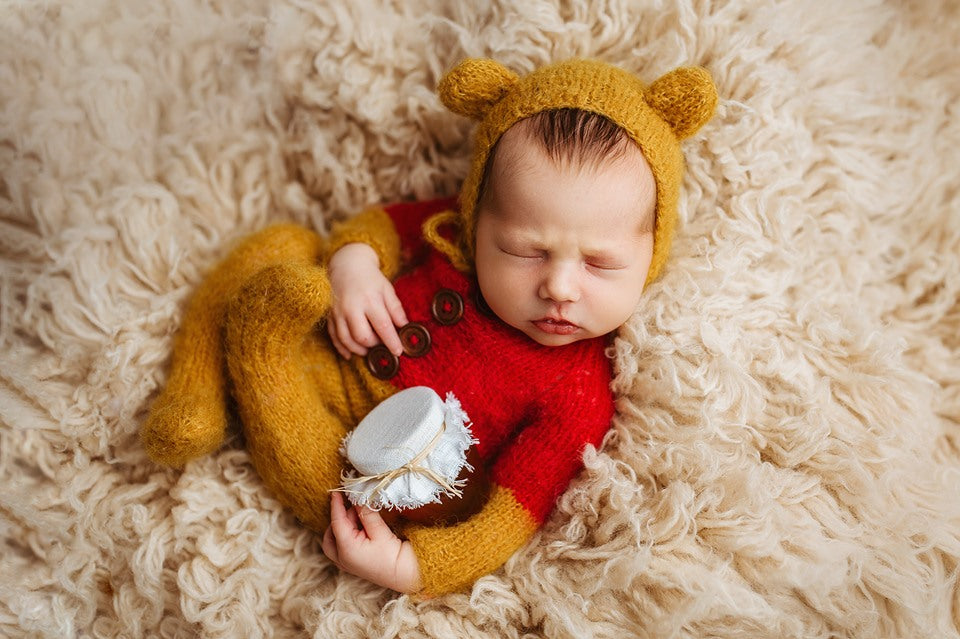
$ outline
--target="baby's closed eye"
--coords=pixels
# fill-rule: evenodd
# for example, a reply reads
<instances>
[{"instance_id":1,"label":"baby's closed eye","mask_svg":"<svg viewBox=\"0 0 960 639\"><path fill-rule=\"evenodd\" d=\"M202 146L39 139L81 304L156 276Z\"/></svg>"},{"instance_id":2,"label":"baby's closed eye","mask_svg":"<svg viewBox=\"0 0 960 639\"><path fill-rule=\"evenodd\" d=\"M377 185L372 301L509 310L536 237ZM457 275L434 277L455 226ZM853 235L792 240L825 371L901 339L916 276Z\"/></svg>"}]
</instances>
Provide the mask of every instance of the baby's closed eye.
<instances>
[{"instance_id":1,"label":"baby's closed eye","mask_svg":"<svg viewBox=\"0 0 960 639\"><path fill-rule=\"evenodd\" d=\"M548 252L542 249L523 245L502 244L498 244L498 249L502 252L513 257L528 259L542 259L548 257Z\"/></svg>"},{"instance_id":2,"label":"baby's closed eye","mask_svg":"<svg viewBox=\"0 0 960 639\"><path fill-rule=\"evenodd\" d=\"M601 261L586 260L586 265L591 268L604 271L615 271L627 269L627 265L617 263Z\"/></svg>"},{"instance_id":3,"label":"baby's closed eye","mask_svg":"<svg viewBox=\"0 0 960 639\"><path fill-rule=\"evenodd\" d=\"M621 270L629 266L628 260L616 254L608 252L588 252L583 254L583 259L585 264L590 267L603 270Z\"/></svg>"}]
</instances>

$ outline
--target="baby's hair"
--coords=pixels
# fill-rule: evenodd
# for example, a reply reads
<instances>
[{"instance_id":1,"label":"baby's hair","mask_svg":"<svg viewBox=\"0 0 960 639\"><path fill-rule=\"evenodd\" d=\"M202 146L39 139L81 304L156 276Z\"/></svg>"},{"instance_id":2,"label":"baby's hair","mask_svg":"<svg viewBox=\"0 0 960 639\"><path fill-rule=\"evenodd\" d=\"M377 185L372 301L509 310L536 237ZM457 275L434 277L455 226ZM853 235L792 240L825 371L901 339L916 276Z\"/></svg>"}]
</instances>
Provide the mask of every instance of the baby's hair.
<instances>
[{"instance_id":1,"label":"baby's hair","mask_svg":"<svg viewBox=\"0 0 960 639\"><path fill-rule=\"evenodd\" d=\"M565 108L540 112L525 121L531 136L556 163L568 162L578 167L595 166L601 165L606 161L622 156L626 145L632 142L623 129L604 116L579 109Z\"/></svg>"},{"instance_id":2,"label":"baby's hair","mask_svg":"<svg viewBox=\"0 0 960 639\"><path fill-rule=\"evenodd\" d=\"M515 126L522 127L525 135L539 145L546 155L559 165L566 164L574 168L599 168L605 163L622 157L629 146L636 144L621 127L603 115L579 109L563 108L542 111L518 122ZM481 200L486 192L493 163L498 151L499 139L489 153L481 178L477 201ZM654 215L645 216L643 231L652 231L654 227Z\"/></svg>"}]
</instances>

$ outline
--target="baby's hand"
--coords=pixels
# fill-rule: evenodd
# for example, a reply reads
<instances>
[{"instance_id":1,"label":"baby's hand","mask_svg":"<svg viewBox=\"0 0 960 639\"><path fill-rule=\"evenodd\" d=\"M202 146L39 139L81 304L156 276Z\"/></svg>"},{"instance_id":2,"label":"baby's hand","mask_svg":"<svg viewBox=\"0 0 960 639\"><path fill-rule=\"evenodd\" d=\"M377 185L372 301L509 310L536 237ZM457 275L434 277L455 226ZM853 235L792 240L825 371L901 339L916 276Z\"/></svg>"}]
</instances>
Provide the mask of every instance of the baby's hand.
<instances>
[{"instance_id":1,"label":"baby's hand","mask_svg":"<svg viewBox=\"0 0 960 639\"><path fill-rule=\"evenodd\" d=\"M407 324L406 315L390 281L380 272L378 256L370 246L360 243L350 243L337 250L330 259L328 269L333 295L333 302L327 322L328 331L335 348L345 359L349 359L351 352L364 357L369 349L380 341L398 357L403 351L396 327Z\"/></svg>"},{"instance_id":2,"label":"baby's hand","mask_svg":"<svg viewBox=\"0 0 960 639\"><path fill-rule=\"evenodd\" d=\"M322 543L324 553L338 568L377 584L399 592L412 593L421 589L419 566L410 541L402 541L391 531L378 512L362 506L345 510L342 494L333 491L331 499L331 523L325 532Z\"/></svg>"}]
</instances>

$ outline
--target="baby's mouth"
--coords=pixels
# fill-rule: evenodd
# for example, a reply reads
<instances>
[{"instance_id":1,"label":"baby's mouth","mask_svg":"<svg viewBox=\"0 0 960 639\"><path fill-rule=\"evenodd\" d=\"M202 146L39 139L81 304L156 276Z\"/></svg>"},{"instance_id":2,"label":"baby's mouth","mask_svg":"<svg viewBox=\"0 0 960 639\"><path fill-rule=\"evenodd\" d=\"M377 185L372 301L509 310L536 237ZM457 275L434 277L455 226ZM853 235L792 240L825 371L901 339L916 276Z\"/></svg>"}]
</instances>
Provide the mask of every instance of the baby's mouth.
<instances>
[{"instance_id":1,"label":"baby's mouth","mask_svg":"<svg viewBox=\"0 0 960 639\"><path fill-rule=\"evenodd\" d=\"M574 333L581 328L577 325L565 320L547 318L543 318L532 322L539 330L546 333L560 335L569 335Z\"/></svg>"}]
</instances>

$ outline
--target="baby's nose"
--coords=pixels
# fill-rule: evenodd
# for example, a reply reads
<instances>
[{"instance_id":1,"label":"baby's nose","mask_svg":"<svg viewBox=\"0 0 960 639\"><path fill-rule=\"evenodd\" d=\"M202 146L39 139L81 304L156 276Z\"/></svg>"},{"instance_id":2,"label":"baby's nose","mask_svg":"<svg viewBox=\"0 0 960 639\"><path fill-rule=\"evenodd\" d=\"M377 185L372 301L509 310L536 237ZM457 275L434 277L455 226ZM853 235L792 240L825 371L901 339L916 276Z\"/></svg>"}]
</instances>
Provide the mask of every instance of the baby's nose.
<instances>
[{"instance_id":1,"label":"baby's nose","mask_svg":"<svg viewBox=\"0 0 960 639\"><path fill-rule=\"evenodd\" d=\"M564 262L559 262L549 267L542 284L540 294L542 298L557 302L575 302L579 300L580 294L580 286L578 269L575 264Z\"/></svg>"}]
</instances>

